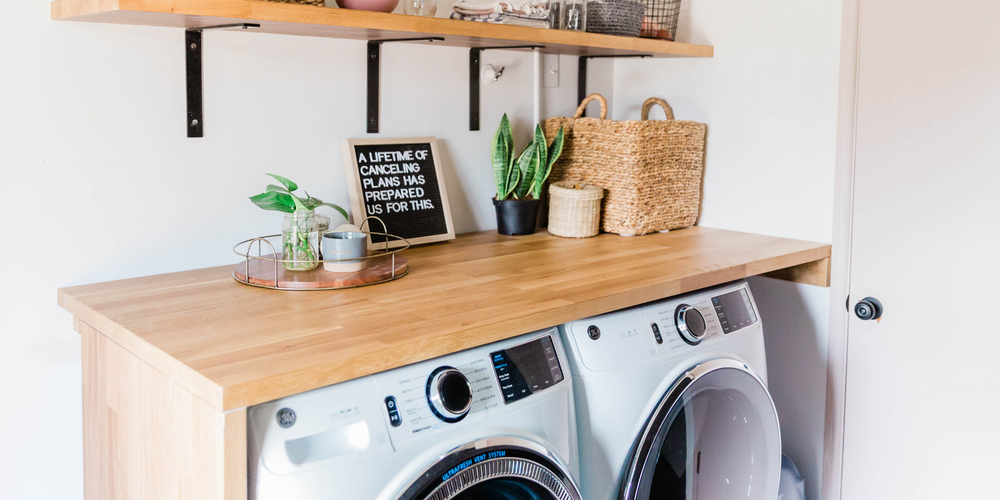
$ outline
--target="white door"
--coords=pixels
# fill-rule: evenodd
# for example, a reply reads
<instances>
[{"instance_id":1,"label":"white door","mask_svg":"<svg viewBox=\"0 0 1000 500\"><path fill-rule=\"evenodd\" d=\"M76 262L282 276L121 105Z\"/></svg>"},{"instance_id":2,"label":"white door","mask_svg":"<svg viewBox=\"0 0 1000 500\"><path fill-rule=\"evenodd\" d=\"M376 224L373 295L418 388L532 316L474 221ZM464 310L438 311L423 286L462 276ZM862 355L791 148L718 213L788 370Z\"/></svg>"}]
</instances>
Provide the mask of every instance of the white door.
<instances>
[{"instance_id":1,"label":"white door","mask_svg":"<svg viewBox=\"0 0 1000 500\"><path fill-rule=\"evenodd\" d=\"M870 295L880 300L885 310L880 321L862 321L852 312L848 323L842 490L843 500L936 499L1000 499L1000 195L1000 0L860 0L857 77L853 228L851 236L850 304Z\"/></svg>"}]
</instances>

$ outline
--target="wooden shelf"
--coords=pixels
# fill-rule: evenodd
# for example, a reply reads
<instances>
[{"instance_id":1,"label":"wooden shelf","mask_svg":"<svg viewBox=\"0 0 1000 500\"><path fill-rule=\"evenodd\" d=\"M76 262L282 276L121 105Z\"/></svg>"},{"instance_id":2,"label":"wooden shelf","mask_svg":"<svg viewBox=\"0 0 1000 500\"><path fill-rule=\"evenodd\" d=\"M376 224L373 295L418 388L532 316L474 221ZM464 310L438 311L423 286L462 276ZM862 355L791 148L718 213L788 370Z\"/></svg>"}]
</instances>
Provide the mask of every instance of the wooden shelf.
<instances>
[{"instance_id":1,"label":"wooden shelf","mask_svg":"<svg viewBox=\"0 0 1000 500\"><path fill-rule=\"evenodd\" d=\"M511 238L488 232L460 235L455 241L407 250L411 272L404 279L371 287L329 292L280 292L241 285L232 278L233 265L61 289L58 302L75 316L78 332L88 325L219 411L237 409L591 316L751 276L772 273L775 277L824 286L829 284L830 245L697 227L667 233L628 238L608 234L586 239L563 239L544 233Z\"/></svg>"},{"instance_id":2,"label":"wooden shelf","mask_svg":"<svg viewBox=\"0 0 1000 500\"><path fill-rule=\"evenodd\" d=\"M444 38L439 44L464 47L496 47L526 45L545 45L543 52L578 55L630 55L649 54L655 57L684 56L713 57L714 47L658 40L480 23L439 18L432 18L251 0L58 0L51 4L52 19L105 23L185 28L193 28L240 23L253 23L261 25L257 32L361 40L376 40L423 36Z\"/></svg>"}]
</instances>

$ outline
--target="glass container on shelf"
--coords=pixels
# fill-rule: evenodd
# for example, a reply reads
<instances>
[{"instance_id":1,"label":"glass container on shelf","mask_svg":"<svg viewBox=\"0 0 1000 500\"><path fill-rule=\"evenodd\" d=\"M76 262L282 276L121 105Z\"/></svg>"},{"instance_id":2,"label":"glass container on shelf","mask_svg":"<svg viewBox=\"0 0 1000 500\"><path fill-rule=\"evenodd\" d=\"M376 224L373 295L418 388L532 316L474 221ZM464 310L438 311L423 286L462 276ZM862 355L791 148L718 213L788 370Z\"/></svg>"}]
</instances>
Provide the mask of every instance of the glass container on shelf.
<instances>
[{"instance_id":1,"label":"glass container on shelf","mask_svg":"<svg viewBox=\"0 0 1000 500\"><path fill-rule=\"evenodd\" d=\"M552 0L547 3L549 27L552 29L559 29L561 21L561 12L562 0Z\"/></svg>"},{"instance_id":2,"label":"glass container on shelf","mask_svg":"<svg viewBox=\"0 0 1000 500\"><path fill-rule=\"evenodd\" d=\"M314 216L317 222L319 234L319 237L322 238L324 234L330 231L330 227L331 219L326 215L322 213L318 212L314 212Z\"/></svg>"},{"instance_id":3,"label":"glass container on shelf","mask_svg":"<svg viewBox=\"0 0 1000 500\"><path fill-rule=\"evenodd\" d=\"M560 23L560 29L576 31L586 31L587 0L563 0L561 4Z\"/></svg>"},{"instance_id":4,"label":"glass container on shelf","mask_svg":"<svg viewBox=\"0 0 1000 500\"><path fill-rule=\"evenodd\" d=\"M283 255L282 259L286 261L281 264L289 271L308 271L314 269L318 266L319 256L318 252L320 239L319 224L313 211L300 210L285 215L282 227L282 239Z\"/></svg>"},{"instance_id":5,"label":"glass container on shelf","mask_svg":"<svg viewBox=\"0 0 1000 500\"><path fill-rule=\"evenodd\" d=\"M434 17L437 9L436 0L403 0L404 4L404 13L408 15L415 15L429 17Z\"/></svg>"}]
</instances>

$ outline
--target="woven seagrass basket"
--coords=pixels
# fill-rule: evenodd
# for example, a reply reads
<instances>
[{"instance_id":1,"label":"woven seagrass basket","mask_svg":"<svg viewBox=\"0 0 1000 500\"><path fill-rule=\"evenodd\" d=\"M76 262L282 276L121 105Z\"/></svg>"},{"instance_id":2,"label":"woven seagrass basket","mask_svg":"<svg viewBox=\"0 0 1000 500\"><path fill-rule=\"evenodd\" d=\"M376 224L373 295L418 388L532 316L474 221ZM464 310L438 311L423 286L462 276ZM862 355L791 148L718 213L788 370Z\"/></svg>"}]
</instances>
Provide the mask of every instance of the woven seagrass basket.
<instances>
[{"instance_id":1,"label":"woven seagrass basket","mask_svg":"<svg viewBox=\"0 0 1000 500\"><path fill-rule=\"evenodd\" d=\"M546 136L554 137L560 127L565 127L565 142L561 156L554 165L550 178L550 182L569 181L594 185L606 189L601 220L601 230L626 235L635 235L693 226L699 214L707 126L703 123L674 120L671 107L662 99L650 98L642 106L642 120L617 121L607 120L607 101L598 94L591 94L580 105L573 118L550 118L545 121ZM596 99L601 103L601 118L580 118L589 102ZM653 105L660 105L668 116L666 121L648 121L648 114Z\"/></svg>"},{"instance_id":2,"label":"woven seagrass basket","mask_svg":"<svg viewBox=\"0 0 1000 500\"><path fill-rule=\"evenodd\" d=\"M604 195L604 189L594 186L565 181L551 184L549 188L549 200L548 229L550 233L561 237L584 238L598 235L600 228L601 200Z\"/></svg>"}]
</instances>

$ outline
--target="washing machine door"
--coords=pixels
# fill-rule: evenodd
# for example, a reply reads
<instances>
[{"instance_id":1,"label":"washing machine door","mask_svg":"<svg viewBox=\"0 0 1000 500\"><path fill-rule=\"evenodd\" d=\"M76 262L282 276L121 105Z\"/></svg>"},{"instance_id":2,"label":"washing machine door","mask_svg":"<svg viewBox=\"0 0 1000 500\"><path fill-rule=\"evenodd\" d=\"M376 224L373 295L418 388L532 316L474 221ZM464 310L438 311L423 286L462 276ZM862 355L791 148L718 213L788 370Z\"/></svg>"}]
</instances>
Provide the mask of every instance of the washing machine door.
<instances>
[{"instance_id":1,"label":"washing machine door","mask_svg":"<svg viewBox=\"0 0 1000 500\"><path fill-rule=\"evenodd\" d=\"M516 437L494 437L477 441L451 451L430 467L407 487L398 500L581 500L578 489L565 466L548 450L540 444Z\"/></svg>"},{"instance_id":2,"label":"washing machine door","mask_svg":"<svg viewBox=\"0 0 1000 500\"><path fill-rule=\"evenodd\" d=\"M781 456L780 433L775 407L763 382L748 366L735 360L719 359L701 364L684 374L663 396L633 444L618 484L618 498L622 500L682 500L773 499L777 496Z\"/></svg>"}]
</instances>

